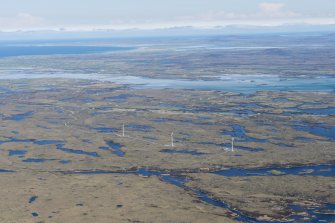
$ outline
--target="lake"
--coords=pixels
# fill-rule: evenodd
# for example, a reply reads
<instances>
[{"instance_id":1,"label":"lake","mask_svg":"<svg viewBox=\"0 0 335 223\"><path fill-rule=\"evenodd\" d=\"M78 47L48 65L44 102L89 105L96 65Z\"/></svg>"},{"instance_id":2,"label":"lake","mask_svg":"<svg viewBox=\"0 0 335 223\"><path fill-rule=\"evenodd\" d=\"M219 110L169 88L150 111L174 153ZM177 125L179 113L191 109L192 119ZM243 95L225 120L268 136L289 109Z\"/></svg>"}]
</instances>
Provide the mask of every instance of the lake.
<instances>
[{"instance_id":1,"label":"lake","mask_svg":"<svg viewBox=\"0 0 335 223\"><path fill-rule=\"evenodd\" d=\"M125 51L135 49L131 47L122 47L100 46L31 46L9 45L0 45L0 58L18 56L26 56L59 55L69 55L86 54L99 53L119 51Z\"/></svg>"},{"instance_id":2,"label":"lake","mask_svg":"<svg viewBox=\"0 0 335 223\"><path fill-rule=\"evenodd\" d=\"M287 78L283 78L277 75L250 75L224 74L219 76L218 80L192 80L170 79L159 79L134 76L110 77L106 75L101 76L101 79L124 84L129 84L137 88L142 88L161 89L165 88L182 89L210 90L214 90L231 92L246 93L246 94L253 93L257 91L289 91L312 92L333 92L335 88L335 77L314 77L316 78L309 77Z\"/></svg>"},{"instance_id":3,"label":"lake","mask_svg":"<svg viewBox=\"0 0 335 223\"><path fill-rule=\"evenodd\" d=\"M40 73L36 74L26 73L14 73L8 73L0 74L0 79L25 79L48 78L62 78L81 79L116 82L116 83L129 85L134 88L139 89L167 89L165 88L176 89L203 90L210 90L232 92L247 94L251 94L260 91L282 91L305 92L334 92L335 86L335 77L328 76L322 77L308 77L308 76L293 78L283 78L278 75L250 75L228 74L224 74L217 77L217 80L198 80L172 79L152 78L137 76L121 76L113 74L99 74L93 73L89 74L75 73Z\"/></svg>"}]
</instances>

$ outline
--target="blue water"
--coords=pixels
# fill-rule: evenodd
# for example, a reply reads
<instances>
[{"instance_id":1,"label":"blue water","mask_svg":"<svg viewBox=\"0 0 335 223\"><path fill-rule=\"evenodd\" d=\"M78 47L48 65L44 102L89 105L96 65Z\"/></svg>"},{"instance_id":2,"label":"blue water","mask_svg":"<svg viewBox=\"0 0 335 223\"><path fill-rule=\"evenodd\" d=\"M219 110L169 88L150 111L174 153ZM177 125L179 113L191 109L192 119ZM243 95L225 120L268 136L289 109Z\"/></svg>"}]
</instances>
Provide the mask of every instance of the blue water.
<instances>
[{"instance_id":1,"label":"blue water","mask_svg":"<svg viewBox=\"0 0 335 223\"><path fill-rule=\"evenodd\" d=\"M157 140L160 138L156 137L150 136L145 136L142 138L150 140Z\"/></svg>"},{"instance_id":2,"label":"blue water","mask_svg":"<svg viewBox=\"0 0 335 223\"><path fill-rule=\"evenodd\" d=\"M29 204L30 204L37 200L38 198L38 196L31 196L29 200Z\"/></svg>"},{"instance_id":3,"label":"blue water","mask_svg":"<svg viewBox=\"0 0 335 223\"><path fill-rule=\"evenodd\" d=\"M330 107L328 108L324 108L308 109L302 109L299 111L305 114L322 115L334 115L335 113L335 107Z\"/></svg>"},{"instance_id":4,"label":"blue water","mask_svg":"<svg viewBox=\"0 0 335 223\"><path fill-rule=\"evenodd\" d=\"M94 100L90 98L85 98L84 100L83 98L83 102L88 103L94 102Z\"/></svg>"},{"instance_id":5,"label":"blue water","mask_svg":"<svg viewBox=\"0 0 335 223\"><path fill-rule=\"evenodd\" d=\"M159 177L165 182L167 182L176 186L180 187L184 187L184 185L188 180L184 177L174 176L168 175L164 175Z\"/></svg>"},{"instance_id":6,"label":"blue water","mask_svg":"<svg viewBox=\"0 0 335 223\"><path fill-rule=\"evenodd\" d=\"M231 145L230 141L229 143L223 143L219 144L211 142L199 142L196 144L205 145L213 145L220 148L220 149L224 149L226 148L230 150L231 149ZM244 146L236 145L235 143L234 148L234 149L238 150L242 150L252 152L262 152L265 150L261 148L256 148Z\"/></svg>"},{"instance_id":7,"label":"blue water","mask_svg":"<svg viewBox=\"0 0 335 223\"><path fill-rule=\"evenodd\" d=\"M244 146L234 145L234 149L238 150L242 150L252 152L262 152L265 150L261 148L255 148ZM224 147L231 149L229 148L231 148L231 144L229 143L224 143L219 146Z\"/></svg>"},{"instance_id":8,"label":"blue water","mask_svg":"<svg viewBox=\"0 0 335 223\"><path fill-rule=\"evenodd\" d=\"M36 145L56 145L56 147L57 149L65 152L83 155L91 156L95 157L99 157L99 154L95 152L88 152L86 151L73 149L67 148L64 147L64 142L60 140L46 140L26 139L18 139L14 137L11 137L7 139L9 140L0 140L0 145L3 144L13 142L17 142L32 143ZM22 161L25 162L45 162L49 160L47 159L36 159L30 158ZM15 155L25 155L20 153L24 153L22 152L13 150L10 154ZM15 154L15 153L19 153L20 154Z\"/></svg>"},{"instance_id":9,"label":"blue water","mask_svg":"<svg viewBox=\"0 0 335 223\"><path fill-rule=\"evenodd\" d=\"M286 148L290 148L294 147L294 144L280 143L271 143L280 147Z\"/></svg>"},{"instance_id":10,"label":"blue water","mask_svg":"<svg viewBox=\"0 0 335 223\"><path fill-rule=\"evenodd\" d=\"M222 112L224 112L237 114L242 116L246 116L255 115L256 113L256 112L251 110L245 109L242 109L238 110L226 110Z\"/></svg>"},{"instance_id":11,"label":"blue water","mask_svg":"<svg viewBox=\"0 0 335 223\"><path fill-rule=\"evenodd\" d=\"M198 199L204 202L204 203L211 204L211 205L227 209L237 215L238 216L233 219L238 222L259 223L264 223L267 221L263 221L257 220L254 218L248 216L240 211L230 207L228 204L223 201L217 200L208 195L207 193L200 190L195 189L191 189L191 191L197 195ZM279 223L276 221L270 221L273 223Z\"/></svg>"},{"instance_id":12,"label":"blue water","mask_svg":"<svg viewBox=\"0 0 335 223\"><path fill-rule=\"evenodd\" d=\"M235 140L238 142L259 142L263 143L264 142L268 142L268 139L261 139L250 137L247 134L247 132L244 127L238 124L234 124L231 126L232 130L224 130L223 133L225 135L231 135L229 136L236 138L240 138Z\"/></svg>"},{"instance_id":13,"label":"blue water","mask_svg":"<svg viewBox=\"0 0 335 223\"><path fill-rule=\"evenodd\" d=\"M217 80L195 80L173 79L167 79L151 78L136 76L115 76L115 74L100 74L98 75L94 73L59 73L61 72L32 74L30 73L12 73L8 74L1 74L0 79L11 79L34 78L61 78L84 79L103 81L108 81L123 84L127 84L136 89L163 89L168 88L172 89L209 90L213 90L229 92L233 92L247 94L252 94L258 91L285 91L308 92L329 92L334 93L335 85L335 77L307 77L287 78L283 79L277 75L248 75L226 74L219 75ZM132 95L118 95L120 96L110 97L109 100L121 100L126 99ZM110 92L110 89L102 90ZM93 92L101 92L96 90Z\"/></svg>"},{"instance_id":14,"label":"blue water","mask_svg":"<svg viewBox=\"0 0 335 223\"><path fill-rule=\"evenodd\" d=\"M113 150L114 154L115 154L120 157L124 157L125 156L125 152L124 152L120 149L123 147L119 144L112 141L106 141L106 144Z\"/></svg>"},{"instance_id":15,"label":"blue water","mask_svg":"<svg viewBox=\"0 0 335 223\"><path fill-rule=\"evenodd\" d=\"M114 133L120 131L118 129L114 128L92 128L95 130L101 133Z\"/></svg>"},{"instance_id":16,"label":"blue water","mask_svg":"<svg viewBox=\"0 0 335 223\"><path fill-rule=\"evenodd\" d=\"M82 54L101 53L105 52L124 51L135 49L131 47L110 47L88 46L20 46L16 45L12 46L7 45L7 46L0 45L0 57L25 56L50 55L55 55Z\"/></svg>"},{"instance_id":17,"label":"blue water","mask_svg":"<svg viewBox=\"0 0 335 223\"><path fill-rule=\"evenodd\" d=\"M167 149L163 149L159 151L163 153L176 154L187 154L191 155L196 156L206 155L206 153L204 153L192 150L183 150Z\"/></svg>"},{"instance_id":18,"label":"blue water","mask_svg":"<svg viewBox=\"0 0 335 223\"><path fill-rule=\"evenodd\" d=\"M60 140L44 140L28 139L19 139L15 137L9 137L8 140L0 140L0 145L3 144L12 142L21 143L32 143L36 145L53 145L59 144L64 142Z\"/></svg>"},{"instance_id":19,"label":"blue water","mask_svg":"<svg viewBox=\"0 0 335 223\"><path fill-rule=\"evenodd\" d=\"M296 140L303 141L313 141L313 139L312 138L302 137L297 137Z\"/></svg>"},{"instance_id":20,"label":"blue water","mask_svg":"<svg viewBox=\"0 0 335 223\"><path fill-rule=\"evenodd\" d=\"M254 223L255 222L264 222L262 221L258 221L255 219L246 215L239 211L230 207L228 204L223 201L214 199L207 193L198 189L190 188L185 186L184 184L188 181L187 178L179 176L167 175L163 175L159 177L165 182L174 185L183 189L187 191L190 191L194 193L200 201L215 206L227 209L237 215L234 220L238 221Z\"/></svg>"},{"instance_id":21,"label":"blue water","mask_svg":"<svg viewBox=\"0 0 335 223\"><path fill-rule=\"evenodd\" d=\"M28 142L33 142L33 140L31 139L18 139L14 137L10 137L10 138L7 139L9 140L0 140L0 144L3 144L12 142L16 142L20 143L23 142L23 143Z\"/></svg>"},{"instance_id":22,"label":"blue water","mask_svg":"<svg viewBox=\"0 0 335 223\"><path fill-rule=\"evenodd\" d=\"M23 158L27 152L27 150L9 150L8 155L11 156L20 156L18 157Z\"/></svg>"},{"instance_id":23,"label":"blue water","mask_svg":"<svg viewBox=\"0 0 335 223\"><path fill-rule=\"evenodd\" d=\"M5 118L5 120L10 120L17 121L19 121L17 122L22 121L29 117L33 115L33 112L28 112L20 114L19 114L8 116L10 117Z\"/></svg>"},{"instance_id":24,"label":"blue water","mask_svg":"<svg viewBox=\"0 0 335 223\"><path fill-rule=\"evenodd\" d=\"M196 123L198 125L203 125L202 123L197 123L193 120L188 118L177 119L167 118L156 118L151 121L158 123L171 122L179 122L187 124L194 124ZM205 125L208 125L207 122Z\"/></svg>"},{"instance_id":25,"label":"blue water","mask_svg":"<svg viewBox=\"0 0 335 223\"><path fill-rule=\"evenodd\" d=\"M260 108L264 106L262 106L257 103L253 102L248 102L250 103L241 104L241 107L252 108Z\"/></svg>"},{"instance_id":26,"label":"blue water","mask_svg":"<svg viewBox=\"0 0 335 223\"><path fill-rule=\"evenodd\" d=\"M334 115L335 113L335 107L321 108L314 108L304 109L297 107L299 108L289 108L289 111L284 113L291 116L292 115L295 113L299 115L303 114L320 115ZM292 111L294 112L289 112Z\"/></svg>"},{"instance_id":27,"label":"blue water","mask_svg":"<svg viewBox=\"0 0 335 223\"><path fill-rule=\"evenodd\" d=\"M133 76L111 77L105 74L101 79L119 83L134 85L135 88L140 88L163 89L165 88L182 89L215 90L250 94L259 91L301 91L312 92L316 91L327 92L334 92L335 86L335 77L317 77L313 78L309 77L289 78L282 79L279 75L248 75L225 74L218 76L218 80L209 81L207 80L193 80L171 79L161 79Z\"/></svg>"},{"instance_id":28,"label":"blue water","mask_svg":"<svg viewBox=\"0 0 335 223\"><path fill-rule=\"evenodd\" d=\"M59 163L62 164L68 164L72 162L71 160L60 160Z\"/></svg>"},{"instance_id":29,"label":"blue water","mask_svg":"<svg viewBox=\"0 0 335 223\"><path fill-rule=\"evenodd\" d=\"M99 154L95 152L89 152L81 150L67 148L63 147L66 145L62 144L57 144L57 149L65 152L70 153L82 155L85 155L95 157L99 157Z\"/></svg>"},{"instance_id":30,"label":"blue water","mask_svg":"<svg viewBox=\"0 0 335 223\"><path fill-rule=\"evenodd\" d=\"M105 146L101 147L98 148L105 151L109 151L111 149L109 147Z\"/></svg>"},{"instance_id":31,"label":"blue water","mask_svg":"<svg viewBox=\"0 0 335 223\"><path fill-rule=\"evenodd\" d=\"M10 170L8 170L0 169L0 173L12 173L16 171Z\"/></svg>"},{"instance_id":32,"label":"blue water","mask_svg":"<svg viewBox=\"0 0 335 223\"><path fill-rule=\"evenodd\" d=\"M87 144L93 144L91 140L87 139L84 139L81 141Z\"/></svg>"},{"instance_id":33,"label":"blue water","mask_svg":"<svg viewBox=\"0 0 335 223\"><path fill-rule=\"evenodd\" d=\"M324 137L334 141L335 139L335 126L327 126L323 124L318 124L300 123L295 124L297 125L293 125L293 128L298 131L302 131L307 132L311 134Z\"/></svg>"},{"instance_id":34,"label":"blue water","mask_svg":"<svg viewBox=\"0 0 335 223\"><path fill-rule=\"evenodd\" d=\"M49 159L37 158L27 158L29 159L22 160L22 162L31 163L43 163L49 161Z\"/></svg>"},{"instance_id":35,"label":"blue water","mask_svg":"<svg viewBox=\"0 0 335 223\"><path fill-rule=\"evenodd\" d=\"M289 208L295 212L307 212L308 216L309 219L307 221L303 219L305 217L294 214L290 217L296 222L309 222L313 223L326 222L334 222L335 220L335 204L326 204L320 207L318 206L312 207L308 207L308 208L298 205L297 205L291 204L293 205L289 205Z\"/></svg>"},{"instance_id":36,"label":"blue water","mask_svg":"<svg viewBox=\"0 0 335 223\"><path fill-rule=\"evenodd\" d=\"M80 174L91 175L110 174L134 174L146 176L158 176L163 174L167 174L169 172L151 170L143 168L138 168L138 169L131 171L108 171L104 170L86 171L68 171L64 173L67 174Z\"/></svg>"},{"instance_id":37,"label":"blue water","mask_svg":"<svg viewBox=\"0 0 335 223\"><path fill-rule=\"evenodd\" d=\"M133 123L130 123L126 125L125 128L127 129L131 129L144 132L148 132L152 131L153 127L146 125L141 125Z\"/></svg>"},{"instance_id":38,"label":"blue water","mask_svg":"<svg viewBox=\"0 0 335 223\"><path fill-rule=\"evenodd\" d=\"M133 97L134 98L144 98L147 96L143 96L132 94L121 94L119 95L107 97L104 98L104 100L116 100L121 101L126 100Z\"/></svg>"},{"instance_id":39,"label":"blue water","mask_svg":"<svg viewBox=\"0 0 335 223\"><path fill-rule=\"evenodd\" d=\"M291 102L291 100L283 97L277 97L279 98L274 98L272 101L276 103L284 103Z\"/></svg>"},{"instance_id":40,"label":"blue water","mask_svg":"<svg viewBox=\"0 0 335 223\"><path fill-rule=\"evenodd\" d=\"M39 145L54 145L58 144L63 143L63 141L57 140L37 140L33 142L34 144Z\"/></svg>"},{"instance_id":41,"label":"blue water","mask_svg":"<svg viewBox=\"0 0 335 223\"><path fill-rule=\"evenodd\" d=\"M176 104L163 103L159 103L158 106L163 107L174 108L181 109L185 109L186 107L182 105Z\"/></svg>"}]
</instances>

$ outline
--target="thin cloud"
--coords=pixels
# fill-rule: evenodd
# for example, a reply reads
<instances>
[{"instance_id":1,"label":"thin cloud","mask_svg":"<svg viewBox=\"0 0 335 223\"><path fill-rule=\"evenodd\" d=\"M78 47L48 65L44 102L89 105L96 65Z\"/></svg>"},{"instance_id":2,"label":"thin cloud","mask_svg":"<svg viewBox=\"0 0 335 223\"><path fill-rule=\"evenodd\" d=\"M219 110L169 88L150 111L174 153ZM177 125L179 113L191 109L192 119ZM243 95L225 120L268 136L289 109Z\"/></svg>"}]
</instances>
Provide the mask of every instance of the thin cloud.
<instances>
[{"instance_id":1,"label":"thin cloud","mask_svg":"<svg viewBox=\"0 0 335 223\"><path fill-rule=\"evenodd\" d=\"M197 15L175 18L174 22L185 25L198 26L218 26L241 25L271 26L276 26L293 23L312 23L313 18L309 18L303 15L293 11L288 10L285 4L281 3L263 2L257 5L259 9L252 12L246 13L235 11L210 11ZM314 18L315 23L320 22L320 24L327 23L324 19Z\"/></svg>"},{"instance_id":2,"label":"thin cloud","mask_svg":"<svg viewBox=\"0 0 335 223\"><path fill-rule=\"evenodd\" d=\"M285 6L285 4L279 3L270 3L266 2L268 3L263 2L265 3L261 3L260 2L259 7L263 13L267 14L280 13Z\"/></svg>"},{"instance_id":3,"label":"thin cloud","mask_svg":"<svg viewBox=\"0 0 335 223\"><path fill-rule=\"evenodd\" d=\"M241 12L227 11L210 11L197 15L181 17L175 19L175 21L186 22L194 21L205 22L213 22L217 23L220 22L227 23L231 22L233 23L237 21L239 23L243 22L250 23L250 21L258 21L257 24L259 24L263 21L265 25L271 21L275 20L290 19L303 18L304 16L294 11L286 10L286 5L282 3L277 3L263 2L258 5L259 9L253 12L245 13Z\"/></svg>"},{"instance_id":4,"label":"thin cloud","mask_svg":"<svg viewBox=\"0 0 335 223\"><path fill-rule=\"evenodd\" d=\"M300 14L294 11L290 10L289 6L281 3L262 2L256 5L256 9L253 12L240 10L241 11L230 11L216 10L206 11L196 14L187 14L186 11L184 16L171 16L168 21L165 17L149 17L135 19L131 18L124 19L120 18L111 18L107 19L103 22L95 21L95 23L83 22L63 22L48 20L29 13L20 13L11 17L0 17L0 31L11 31L22 30L26 31L33 30L44 30L48 29L55 30L85 30L114 29L118 30L138 28L139 29L158 29L165 28L189 26L197 28L207 28L231 26L237 25L241 26L245 25L250 26L277 26L293 24L305 24L322 25L335 24L335 15L324 16L316 15L308 15Z\"/></svg>"},{"instance_id":5,"label":"thin cloud","mask_svg":"<svg viewBox=\"0 0 335 223\"><path fill-rule=\"evenodd\" d=\"M267 16L270 17L296 17L301 16L299 13L287 10L285 8L286 5L282 3L276 3L264 2L259 4L259 7L261 11L261 15L265 17Z\"/></svg>"},{"instance_id":6,"label":"thin cloud","mask_svg":"<svg viewBox=\"0 0 335 223\"><path fill-rule=\"evenodd\" d=\"M46 20L43 18L27 13L18 13L17 15L10 17L0 17L0 30L6 30L21 29L25 29L42 27L46 24Z\"/></svg>"}]
</instances>

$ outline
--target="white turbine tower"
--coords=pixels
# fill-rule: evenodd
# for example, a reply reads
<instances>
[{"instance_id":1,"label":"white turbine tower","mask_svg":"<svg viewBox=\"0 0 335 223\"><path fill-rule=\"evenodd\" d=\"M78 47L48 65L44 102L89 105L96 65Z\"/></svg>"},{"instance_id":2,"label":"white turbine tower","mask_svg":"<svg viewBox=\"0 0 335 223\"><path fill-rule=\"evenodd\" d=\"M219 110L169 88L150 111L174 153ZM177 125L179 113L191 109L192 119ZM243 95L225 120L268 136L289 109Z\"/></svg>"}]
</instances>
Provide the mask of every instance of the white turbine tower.
<instances>
[{"instance_id":1,"label":"white turbine tower","mask_svg":"<svg viewBox=\"0 0 335 223\"><path fill-rule=\"evenodd\" d=\"M172 131L171 136L171 147L174 147L174 133Z\"/></svg>"},{"instance_id":2,"label":"white turbine tower","mask_svg":"<svg viewBox=\"0 0 335 223\"><path fill-rule=\"evenodd\" d=\"M234 137L232 137L231 144L231 150L233 153L234 149L234 139L235 141Z\"/></svg>"}]
</instances>

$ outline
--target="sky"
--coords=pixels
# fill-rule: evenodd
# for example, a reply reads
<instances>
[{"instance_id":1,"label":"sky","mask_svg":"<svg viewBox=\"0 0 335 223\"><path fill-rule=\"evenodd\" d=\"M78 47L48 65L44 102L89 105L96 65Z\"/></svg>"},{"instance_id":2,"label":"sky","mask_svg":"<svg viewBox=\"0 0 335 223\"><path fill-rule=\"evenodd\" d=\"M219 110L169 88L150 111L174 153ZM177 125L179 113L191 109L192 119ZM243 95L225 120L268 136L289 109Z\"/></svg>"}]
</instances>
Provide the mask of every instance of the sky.
<instances>
[{"instance_id":1,"label":"sky","mask_svg":"<svg viewBox=\"0 0 335 223\"><path fill-rule=\"evenodd\" d=\"M191 26L199 28L207 28L219 26L278 26L290 24L305 24L322 25L335 24L335 0L222 0L121 0L4 0L0 0L0 31L33 30L53 29L58 30L81 30L104 29L128 29L132 28L145 29L153 29L186 26Z\"/></svg>"}]
</instances>

